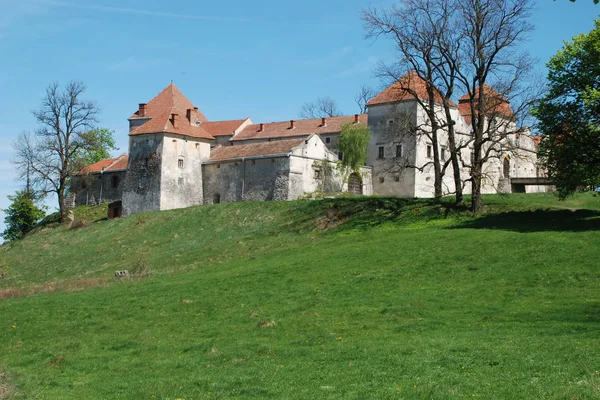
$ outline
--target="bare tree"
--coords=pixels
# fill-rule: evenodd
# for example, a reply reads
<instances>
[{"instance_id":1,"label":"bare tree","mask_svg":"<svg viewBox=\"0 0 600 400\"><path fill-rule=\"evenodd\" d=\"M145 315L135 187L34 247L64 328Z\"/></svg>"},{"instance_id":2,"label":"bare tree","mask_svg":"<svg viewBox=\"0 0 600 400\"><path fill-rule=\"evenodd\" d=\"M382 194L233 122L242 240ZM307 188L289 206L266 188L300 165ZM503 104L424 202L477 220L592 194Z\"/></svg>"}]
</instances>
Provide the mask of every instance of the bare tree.
<instances>
[{"instance_id":1,"label":"bare tree","mask_svg":"<svg viewBox=\"0 0 600 400\"><path fill-rule=\"evenodd\" d=\"M473 151L470 162L472 199L471 207L473 212L479 212L482 206L481 190L484 177L483 166L489 159L512 149L506 149L508 137L519 132L522 127L518 125L527 111L534 97L530 77L532 66L530 56L517 47L526 40L533 27L529 22L533 5L532 0L455 0L457 5L456 24L463 37L461 51L456 55L462 62L457 70L457 77L467 93L468 114L471 120L471 133L473 137Z\"/></svg>"},{"instance_id":2,"label":"bare tree","mask_svg":"<svg viewBox=\"0 0 600 400\"><path fill-rule=\"evenodd\" d=\"M33 135L26 133L22 133L14 144L16 152L16 157L13 161L17 168L20 177L29 179L31 185L43 193L56 193L62 221L65 219L67 211L65 204L66 193L68 186L68 180L73 167L73 161L78 152L91 146L86 139L86 133L92 129L97 122L98 108L94 102L86 101L81 98L86 89L85 85L80 82L74 81L67 84L64 89L60 90L58 83L52 83L47 89L39 109L31 111L40 126Z\"/></svg>"},{"instance_id":3,"label":"bare tree","mask_svg":"<svg viewBox=\"0 0 600 400\"><path fill-rule=\"evenodd\" d=\"M393 39L399 58L391 65L382 67L379 74L384 80L395 82L400 96L407 94L414 99L426 116L425 122L416 122L419 126L404 126L405 134L397 130L400 135L414 135L413 142L425 138L431 145L431 159L420 165L407 164L407 157L397 158L402 166L422 170L432 168L434 175L434 197L440 199L443 194L443 179L449 166L453 167L457 202L462 201L462 183L457 153L467 144L457 145L450 108L454 106L450 100L453 94L455 77L451 68L447 66L445 56L456 47L456 37L450 29L454 8L449 1L405 0L400 7L393 6L389 9L370 8L364 11L362 16L367 32L367 37L387 36ZM449 157L442 157L441 152L446 152L443 136L447 136ZM406 125L401 123L395 127Z\"/></svg>"},{"instance_id":4,"label":"bare tree","mask_svg":"<svg viewBox=\"0 0 600 400\"><path fill-rule=\"evenodd\" d=\"M355 98L356 103L359 108L359 113L363 114L367 113L367 103L373 98L377 95L377 92L372 88L363 84L360 89Z\"/></svg>"},{"instance_id":5,"label":"bare tree","mask_svg":"<svg viewBox=\"0 0 600 400\"><path fill-rule=\"evenodd\" d=\"M318 98L313 102L309 102L302 105L299 113L299 117L303 119L309 119L338 116L342 114L336 102L328 96Z\"/></svg>"},{"instance_id":6,"label":"bare tree","mask_svg":"<svg viewBox=\"0 0 600 400\"><path fill-rule=\"evenodd\" d=\"M462 200L462 186L470 181L472 193L472 209L475 213L481 209L481 188L485 173L483 167L486 162L516 149L514 138L522 129L521 124L532 100L536 98L530 78L531 64L530 58L518 48L532 28L528 21L531 10L531 0L402 0L400 6L385 10L369 9L362 14L369 36L387 35L393 38L398 54L395 68L389 67L383 75L397 79L399 71L405 72L411 70L425 82L427 95L413 96L427 116L429 126L422 126L419 135L426 137L433 145L434 186L437 198L440 187L438 181L443 177L449 162L453 170L457 201ZM467 121L468 132L456 132L456 126L452 116L456 106L451 101L457 88L468 94L460 99L459 109ZM450 160L440 161L437 146L441 132L447 135ZM470 177L466 180L461 180L461 168L468 168ZM441 103L443 108L441 115L435 111L435 103ZM463 156L465 148L470 148L468 157ZM431 101L438 93L440 98L435 102Z\"/></svg>"}]
</instances>

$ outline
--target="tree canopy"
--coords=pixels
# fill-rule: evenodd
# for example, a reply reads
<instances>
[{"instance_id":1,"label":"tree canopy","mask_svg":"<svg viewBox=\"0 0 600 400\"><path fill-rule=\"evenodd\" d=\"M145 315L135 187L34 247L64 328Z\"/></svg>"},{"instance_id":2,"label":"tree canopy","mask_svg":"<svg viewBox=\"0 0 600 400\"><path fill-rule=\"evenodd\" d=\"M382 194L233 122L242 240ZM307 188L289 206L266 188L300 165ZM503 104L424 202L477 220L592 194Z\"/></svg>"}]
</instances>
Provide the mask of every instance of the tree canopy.
<instances>
[{"instance_id":1,"label":"tree canopy","mask_svg":"<svg viewBox=\"0 0 600 400\"><path fill-rule=\"evenodd\" d=\"M543 135L540 151L546 162L549 176L554 180L560 195L564 197L582 186L600 186L600 20L596 20L594 29L589 33L576 36L546 63L549 70L548 76L549 90L533 111L540 123L539 128Z\"/></svg>"},{"instance_id":2,"label":"tree canopy","mask_svg":"<svg viewBox=\"0 0 600 400\"><path fill-rule=\"evenodd\" d=\"M367 154L367 146L371 136L369 129L365 124L348 123L341 126L341 133L338 142L338 147L342 155L341 165L346 168L350 169L354 172L359 173L361 167L365 165Z\"/></svg>"},{"instance_id":3,"label":"tree canopy","mask_svg":"<svg viewBox=\"0 0 600 400\"><path fill-rule=\"evenodd\" d=\"M1 235L5 240L10 241L16 240L21 238L35 226L45 215L44 211L35 205L33 193L30 191L25 190L17 192L14 196L8 196L11 203L8 209L2 210L6 213L5 220L6 229Z\"/></svg>"}]
</instances>

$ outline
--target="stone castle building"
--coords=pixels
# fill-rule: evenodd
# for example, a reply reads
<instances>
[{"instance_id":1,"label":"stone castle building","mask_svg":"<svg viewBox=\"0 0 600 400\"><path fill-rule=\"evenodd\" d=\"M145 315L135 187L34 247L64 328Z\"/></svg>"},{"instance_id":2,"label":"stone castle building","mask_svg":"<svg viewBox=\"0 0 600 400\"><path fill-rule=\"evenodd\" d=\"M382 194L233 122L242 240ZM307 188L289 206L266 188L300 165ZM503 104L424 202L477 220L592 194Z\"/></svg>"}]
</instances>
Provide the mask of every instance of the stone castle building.
<instances>
[{"instance_id":1,"label":"stone castle building","mask_svg":"<svg viewBox=\"0 0 600 400\"><path fill-rule=\"evenodd\" d=\"M427 134L415 134L415 126L427 126L426 113L415 99L415 95L426 97L425 85L415 74L408 74L369 101L367 114L255 124L250 118L224 121L209 121L172 83L149 102L139 104L138 110L129 117L129 153L93 164L74 176L71 191L72 205L111 203L110 216L128 215L146 211L174 209L196 205L241 201L291 200L319 190L324 192L345 191L368 195L374 194L404 197L433 197L432 145ZM530 183L511 185L511 179L536 177L541 174L537 161L537 140L526 132L504 124L502 129L514 129L506 135L506 143L485 166L484 193L503 191L543 191L546 187ZM368 124L372 135L368 148L368 159L360 174L343 174L337 167L337 160L342 157L337 148L337 141L344 124ZM467 161L471 153L468 99L463 98L452 108L458 138L465 146L460 157ZM447 135L440 132L439 148L442 162L448 161ZM444 193L453 193L454 185L451 167L444 176ZM510 105L503 105L504 117L510 116ZM468 177L468 163L464 162L463 177ZM465 183L465 193L469 193L470 187Z\"/></svg>"}]
</instances>

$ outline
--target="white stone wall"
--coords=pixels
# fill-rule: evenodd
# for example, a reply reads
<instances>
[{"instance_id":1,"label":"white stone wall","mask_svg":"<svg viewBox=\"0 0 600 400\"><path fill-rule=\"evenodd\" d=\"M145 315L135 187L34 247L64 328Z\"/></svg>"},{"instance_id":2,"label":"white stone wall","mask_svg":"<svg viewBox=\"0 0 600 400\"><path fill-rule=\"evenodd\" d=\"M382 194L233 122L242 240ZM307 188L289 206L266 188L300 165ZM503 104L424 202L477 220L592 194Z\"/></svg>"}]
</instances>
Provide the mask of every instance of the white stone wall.
<instances>
[{"instance_id":1,"label":"white stone wall","mask_svg":"<svg viewBox=\"0 0 600 400\"><path fill-rule=\"evenodd\" d=\"M161 210L174 209L203 204L202 163L210 157L210 143L203 139L192 138L178 135L165 134L163 146L163 156L162 160L160 194L161 198L160 205Z\"/></svg>"},{"instance_id":2,"label":"white stone wall","mask_svg":"<svg viewBox=\"0 0 600 400\"><path fill-rule=\"evenodd\" d=\"M415 197L415 186L416 172L414 168L399 167L399 165L415 165L417 148L415 137L407 134L399 126L403 122L399 121L407 116L414 119L408 122L416 125L416 104L412 102L402 102L398 104L382 104L369 107L369 117L368 122L370 130L372 136L367 148L367 166L372 167L372 181L373 193L378 195L402 197ZM396 148L398 144L402 146L401 161L396 158ZM379 159L379 147L384 147L384 157ZM389 121L393 121L391 127Z\"/></svg>"}]
</instances>

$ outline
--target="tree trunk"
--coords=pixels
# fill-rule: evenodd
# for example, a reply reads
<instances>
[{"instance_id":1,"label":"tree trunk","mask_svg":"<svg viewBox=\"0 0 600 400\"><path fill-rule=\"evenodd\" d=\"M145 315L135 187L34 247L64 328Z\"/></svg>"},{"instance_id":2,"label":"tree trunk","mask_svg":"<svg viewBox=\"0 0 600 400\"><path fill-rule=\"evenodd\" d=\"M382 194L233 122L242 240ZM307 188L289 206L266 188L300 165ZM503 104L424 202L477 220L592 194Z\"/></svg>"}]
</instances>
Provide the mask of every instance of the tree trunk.
<instances>
[{"instance_id":1,"label":"tree trunk","mask_svg":"<svg viewBox=\"0 0 600 400\"><path fill-rule=\"evenodd\" d=\"M482 208L481 187L482 177L481 170L482 172L482 167L480 162L477 159L473 164L471 176L472 188L472 192L471 211L474 213L478 213Z\"/></svg>"},{"instance_id":2,"label":"tree trunk","mask_svg":"<svg viewBox=\"0 0 600 400\"><path fill-rule=\"evenodd\" d=\"M461 175L459 162L458 151L456 145L454 126L449 108L449 107L445 102L444 106L446 115L446 120L448 123L448 142L451 160L453 171L453 175L455 187L455 203L458 204L463 201L463 196Z\"/></svg>"}]
</instances>

